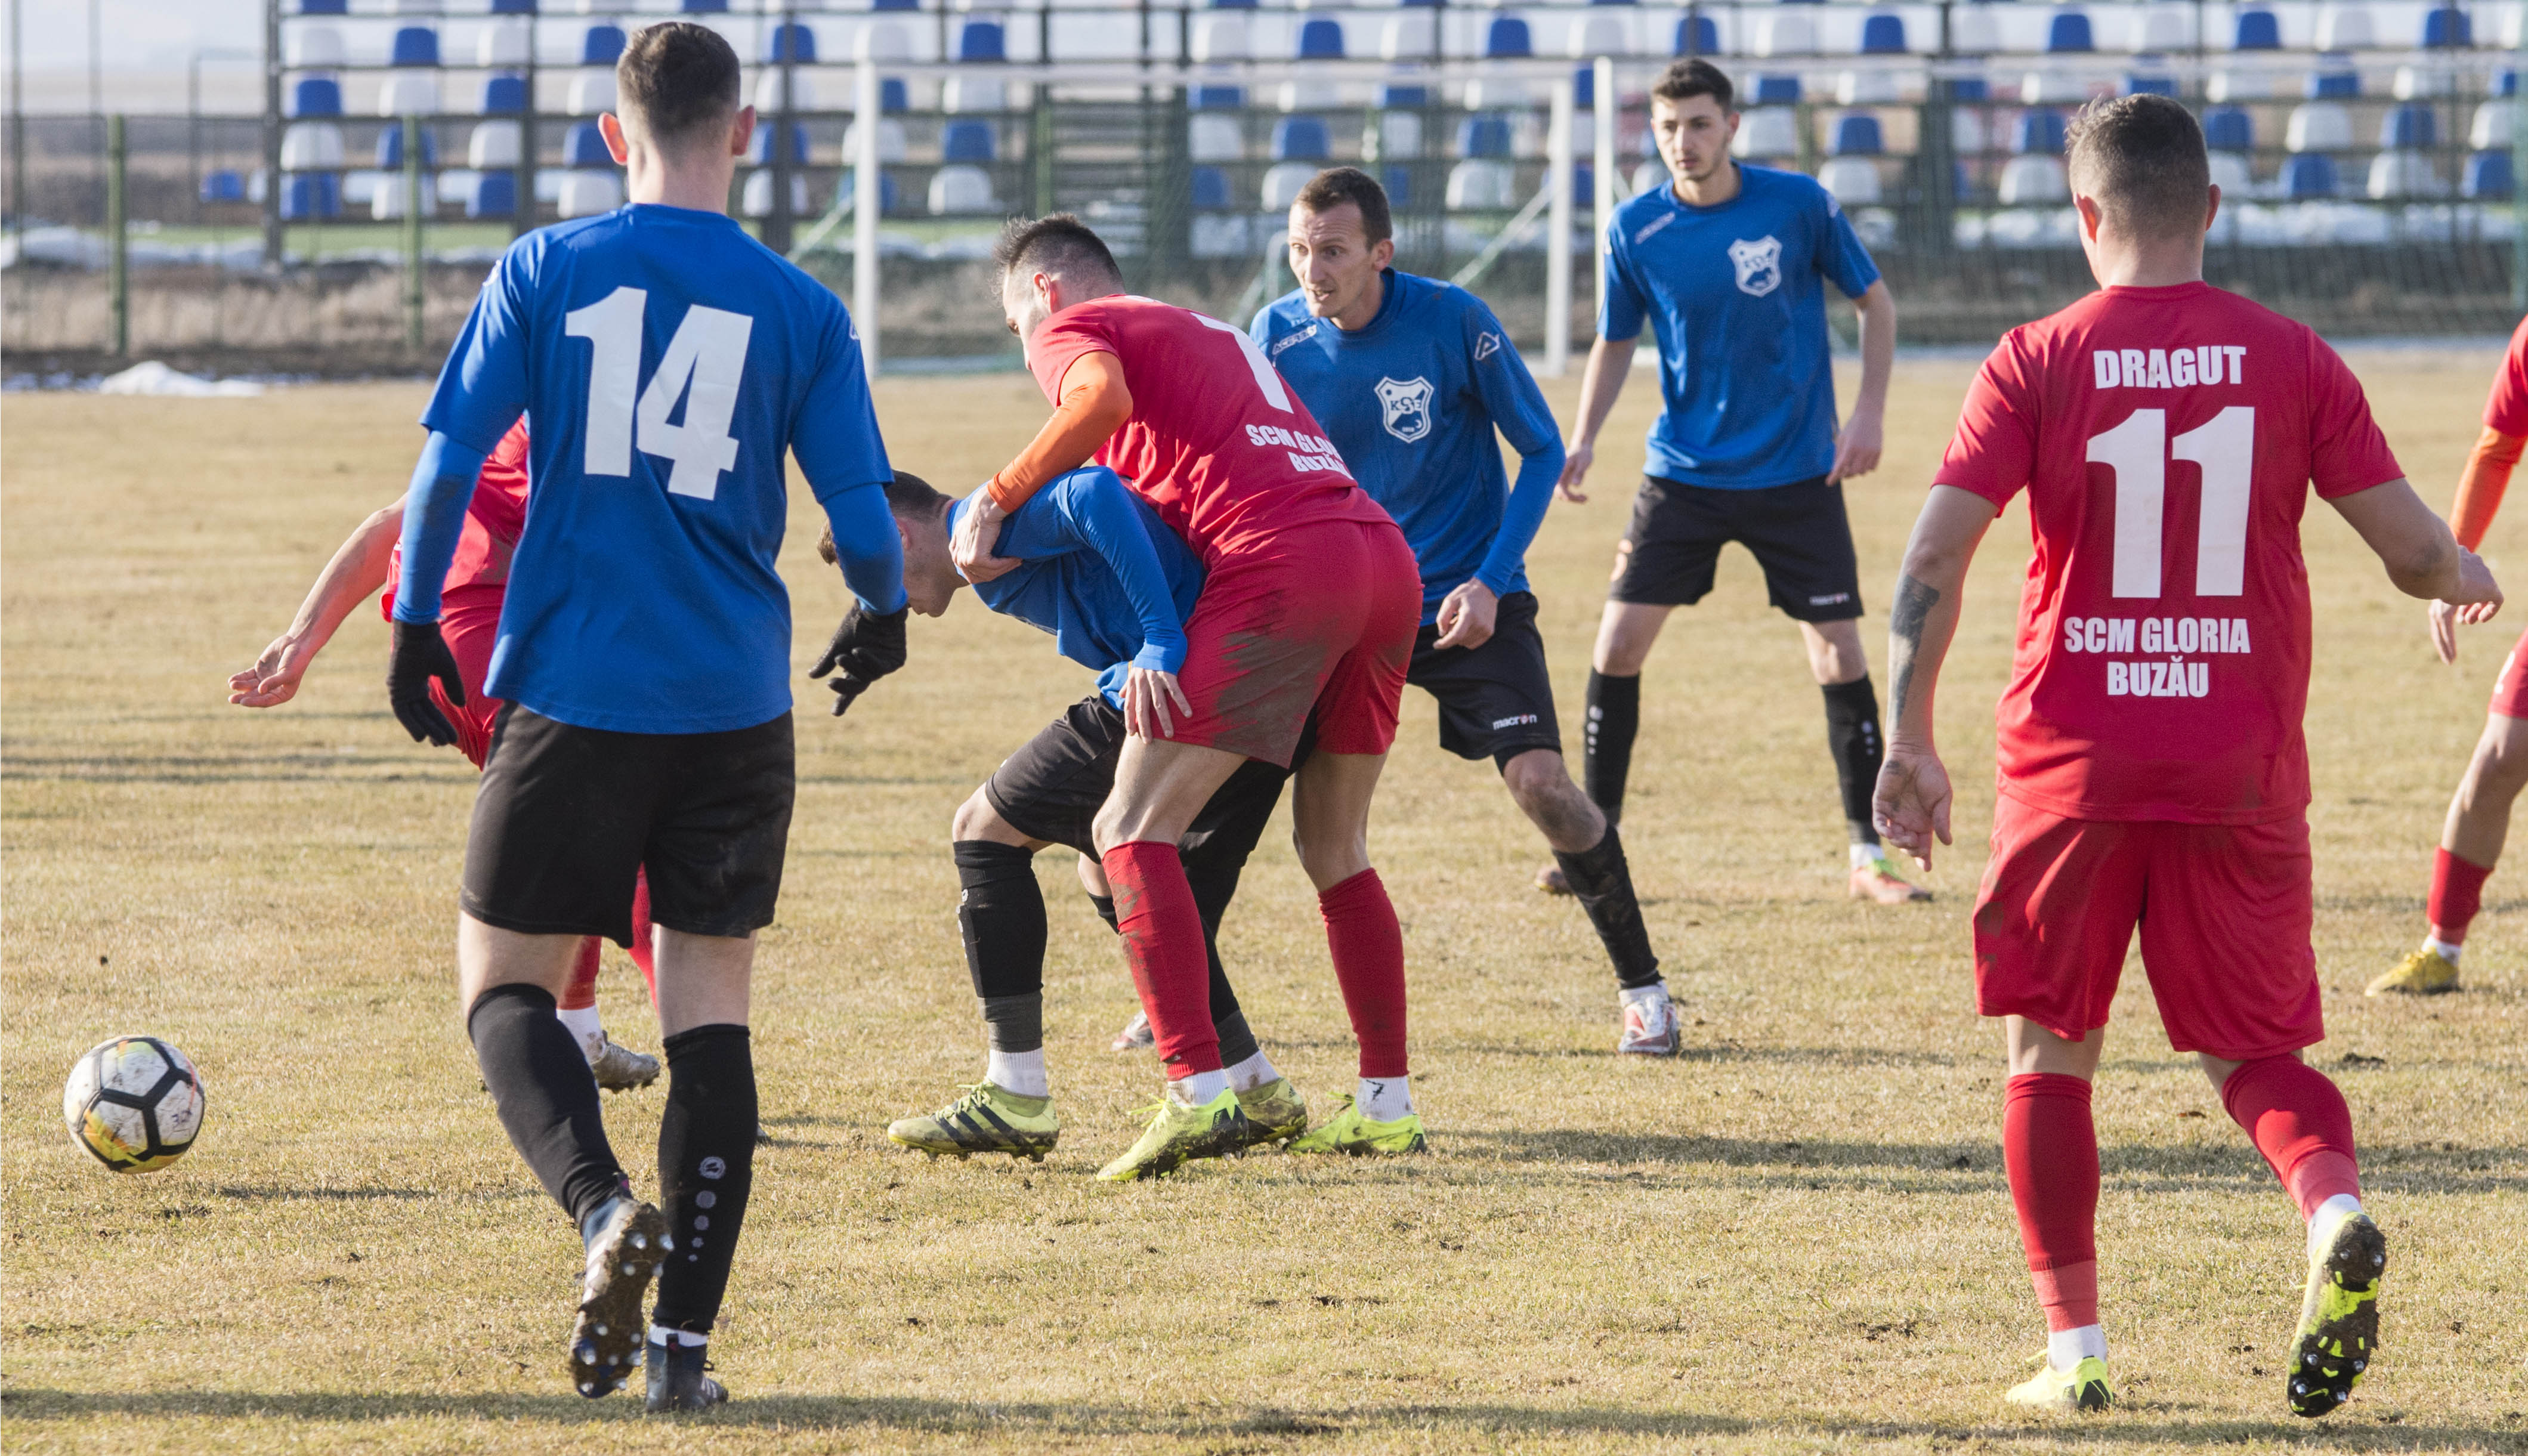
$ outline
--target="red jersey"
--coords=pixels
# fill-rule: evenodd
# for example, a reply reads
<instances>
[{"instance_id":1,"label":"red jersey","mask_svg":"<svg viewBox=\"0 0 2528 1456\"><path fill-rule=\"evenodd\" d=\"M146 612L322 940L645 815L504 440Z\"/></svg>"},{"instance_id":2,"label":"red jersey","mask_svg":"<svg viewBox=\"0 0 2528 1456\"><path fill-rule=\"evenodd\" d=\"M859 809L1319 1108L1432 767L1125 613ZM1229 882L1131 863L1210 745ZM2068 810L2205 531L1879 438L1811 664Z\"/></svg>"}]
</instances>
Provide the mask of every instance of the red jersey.
<instances>
[{"instance_id":1,"label":"red jersey","mask_svg":"<svg viewBox=\"0 0 2528 1456\"><path fill-rule=\"evenodd\" d=\"M2105 289L2004 338L1973 384L1937 480L2003 505L2027 488L2035 554L2027 571L2012 680L1997 710L2000 791L2037 808L2073 818L2248 825L2297 815L2310 800L2303 723L2311 657L2309 598L2298 532L2309 484L2331 498L2401 477L2350 371L2307 327L2197 282L2170 287Z\"/></svg>"},{"instance_id":2,"label":"red jersey","mask_svg":"<svg viewBox=\"0 0 2528 1456\"><path fill-rule=\"evenodd\" d=\"M1209 564L1285 527L1324 520L1387 521L1386 512L1354 483L1339 452L1245 332L1196 313L1144 297L1114 294L1066 308L1044 325L1027 346L1028 364L1048 398L1057 402L1065 372L1082 355L1106 351L1118 357L1133 401L1132 415L1097 451L1096 461L1116 471Z\"/></svg>"},{"instance_id":3,"label":"red jersey","mask_svg":"<svg viewBox=\"0 0 2528 1456\"><path fill-rule=\"evenodd\" d=\"M479 473L444 588L448 594L471 588L504 588L513 550L524 525L529 493L527 421L522 417L499 442ZM400 540L392 551L382 607L391 617L395 583L400 579Z\"/></svg>"},{"instance_id":4,"label":"red jersey","mask_svg":"<svg viewBox=\"0 0 2528 1456\"><path fill-rule=\"evenodd\" d=\"M2528 437L2528 319L2523 319L2511 338L2506 354L2489 396L2483 418L2486 427L2511 437Z\"/></svg>"}]
</instances>

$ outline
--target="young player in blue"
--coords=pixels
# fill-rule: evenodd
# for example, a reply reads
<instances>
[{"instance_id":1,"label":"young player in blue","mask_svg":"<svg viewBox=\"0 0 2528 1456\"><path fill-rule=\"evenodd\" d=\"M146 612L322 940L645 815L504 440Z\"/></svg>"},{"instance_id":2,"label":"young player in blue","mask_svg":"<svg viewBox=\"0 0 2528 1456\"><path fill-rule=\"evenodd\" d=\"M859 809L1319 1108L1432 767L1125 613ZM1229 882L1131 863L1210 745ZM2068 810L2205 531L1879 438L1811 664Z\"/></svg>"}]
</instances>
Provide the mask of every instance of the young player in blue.
<instances>
[{"instance_id":1,"label":"young player in blue","mask_svg":"<svg viewBox=\"0 0 2528 1456\"><path fill-rule=\"evenodd\" d=\"M1081 881L1111 928L1118 914L1094 851L1092 821L1111 791L1126 733L1123 688L1128 666L1174 673L1185 654L1183 621L1193 609L1205 576L1194 554L1114 472L1092 464L1054 479L1005 520L997 549L1024 564L974 589L987 606L1050 633L1060 653L1099 672L1099 691L1073 706L1004 762L956 813L952 844L961 882L960 928L989 1045L984 1078L933 1113L898 1120L887 1129L890 1140L933 1155L1000 1152L1041 1160L1059 1132L1042 1051L1042 970L1048 923L1031 858L1054 843L1079 851ZM1179 845L1210 953L1210 1008L1225 1066L1248 1125L1247 1145L1289 1138L1305 1129L1307 1107L1261 1050L1224 974L1215 936L1243 867L1293 770L1250 759L1210 800ZM902 537L911 606L925 615L942 615L965 583L950 554L951 535L973 501L951 501L916 477L899 473L886 493Z\"/></svg>"},{"instance_id":2,"label":"young player in blue","mask_svg":"<svg viewBox=\"0 0 2528 1456\"><path fill-rule=\"evenodd\" d=\"M1646 474L1624 538L1592 660L1584 783L1610 819L1619 817L1639 721L1640 672L1670 611L1709 593L1720 547L1733 541L1747 546L1764 571L1771 603L1799 623L1824 707L1850 841L1850 894L1882 905L1930 898L1898 876L1873 829L1870 800L1883 753L1878 704L1856 623L1864 608L1840 482L1876 468L1894 345L1894 305L1883 280L1831 196L1808 176L1733 163L1728 148L1739 122L1728 78L1699 58L1672 63L1652 89L1652 127L1672 182L1619 206L1609 233L1597 340L1588 362L1561 489L1575 501L1646 322L1658 345L1663 410L1648 435ZM1853 413L1838 436L1824 306L1825 283L1858 303L1863 376Z\"/></svg>"},{"instance_id":3,"label":"young player in blue","mask_svg":"<svg viewBox=\"0 0 2528 1456\"><path fill-rule=\"evenodd\" d=\"M1301 287L1264 307L1251 324L1255 339L1337 446L1357 483L1396 520L1418 559L1425 609L1406 679L1438 700L1442 748L1469 759L1492 758L1513 800L1543 833L1605 944L1619 980L1620 1052L1667 1056L1678 1050L1676 1019L1646 932L1617 831L1568 775L1524 555L1552 499L1564 453L1549 409L1530 373L1488 307L1465 289L1394 270L1391 212L1384 188L1362 170L1345 167L1323 171L1300 189L1290 212L1290 262ZM1522 457L1515 485L1504 478L1497 430Z\"/></svg>"},{"instance_id":4,"label":"young player in blue","mask_svg":"<svg viewBox=\"0 0 2528 1456\"><path fill-rule=\"evenodd\" d=\"M699 1409L726 1398L703 1361L747 1208L758 1118L747 1005L755 932L773 918L794 794L787 594L773 569L787 508L784 454L792 451L826 511L859 602L816 675L840 665L852 693L903 662L901 552L883 504L888 470L849 317L831 293L748 236L721 209L754 120L739 104L739 63L724 39L702 26L667 22L637 32L616 67L622 109L600 124L627 176L630 206L523 236L489 277L423 419L431 432L407 496L388 695L415 739L454 741L428 684L461 705L463 690L438 625L440 590L483 455L524 411L533 413L532 486L485 689L503 700L469 831L456 959L482 1078L515 1146L580 1226L587 1263L568 1368L583 1395L618 1388L644 1349L642 1300L654 1274L659 1290L646 1344L649 1410ZM658 1003L671 1083L658 1144L662 1210L637 1200L606 1140L588 1066L553 1012L582 936L627 939L635 871L646 869L654 923Z\"/></svg>"}]
</instances>

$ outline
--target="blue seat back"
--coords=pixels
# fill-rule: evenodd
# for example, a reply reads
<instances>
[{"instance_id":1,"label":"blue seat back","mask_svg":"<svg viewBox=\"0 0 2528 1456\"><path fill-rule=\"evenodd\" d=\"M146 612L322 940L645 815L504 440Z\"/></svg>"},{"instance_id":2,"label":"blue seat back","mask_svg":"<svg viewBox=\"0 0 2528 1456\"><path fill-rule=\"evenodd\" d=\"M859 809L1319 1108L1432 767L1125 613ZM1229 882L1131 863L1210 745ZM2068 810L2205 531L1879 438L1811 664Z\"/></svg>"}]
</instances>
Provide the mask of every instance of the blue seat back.
<instances>
[{"instance_id":1,"label":"blue seat back","mask_svg":"<svg viewBox=\"0 0 2528 1456\"><path fill-rule=\"evenodd\" d=\"M398 171L404 166L403 130L400 125L391 125L380 130L375 151L377 167L382 170ZM434 134L427 125L420 129L420 157L423 168L435 167L437 160Z\"/></svg>"},{"instance_id":2,"label":"blue seat back","mask_svg":"<svg viewBox=\"0 0 2528 1456\"><path fill-rule=\"evenodd\" d=\"M2357 71L2346 69L2333 69L2311 73L2305 89L2308 99L2329 100L2356 99L2360 94L2360 79ZM2346 59L2341 56L2332 56L2324 59L2339 65Z\"/></svg>"},{"instance_id":3,"label":"blue seat back","mask_svg":"<svg viewBox=\"0 0 2528 1456\"><path fill-rule=\"evenodd\" d=\"M2241 107L2228 106L2211 109L2203 115L2202 124L2207 147L2213 150L2247 151L2253 148L2253 124L2251 115Z\"/></svg>"},{"instance_id":4,"label":"blue seat back","mask_svg":"<svg viewBox=\"0 0 2528 1456\"><path fill-rule=\"evenodd\" d=\"M2333 159L2325 154L2303 153L2287 157L2281 177L2283 194L2291 199L2333 198L2338 192L2338 177Z\"/></svg>"},{"instance_id":5,"label":"blue seat back","mask_svg":"<svg viewBox=\"0 0 2528 1456\"><path fill-rule=\"evenodd\" d=\"M328 77L303 77L294 83L290 116L304 118L341 117L343 112L341 87L338 80Z\"/></svg>"},{"instance_id":6,"label":"blue seat back","mask_svg":"<svg viewBox=\"0 0 2528 1456\"><path fill-rule=\"evenodd\" d=\"M1006 60L1006 31L1000 24L986 21L971 21L960 31L957 60L962 63L1000 63Z\"/></svg>"},{"instance_id":7,"label":"blue seat back","mask_svg":"<svg viewBox=\"0 0 2528 1456\"><path fill-rule=\"evenodd\" d=\"M1867 16L1863 26L1860 49L1864 55L1887 55L1902 54L1907 51L1906 35L1903 18L1890 12Z\"/></svg>"},{"instance_id":8,"label":"blue seat back","mask_svg":"<svg viewBox=\"0 0 2528 1456\"><path fill-rule=\"evenodd\" d=\"M527 111L527 86L524 77L512 74L496 74L485 79L480 110L487 115L518 114Z\"/></svg>"},{"instance_id":9,"label":"blue seat back","mask_svg":"<svg viewBox=\"0 0 2528 1456\"><path fill-rule=\"evenodd\" d=\"M798 64L816 64L817 60L815 32L804 23L786 22L775 26L765 41L764 64L787 62Z\"/></svg>"},{"instance_id":10,"label":"blue seat back","mask_svg":"<svg viewBox=\"0 0 2528 1456\"><path fill-rule=\"evenodd\" d=\"M1277 121L1271 136L1271 155L1274 161L1324 161L1332 154L1329 128L1323 119L1311 116L1290 116Z\"/></svg>"},{"instance_id":11,"label":"blue seat back","mask_svg":"<svg viewBox=\"0 0 2528 1456\"><path fill-rule=\"evenodd\" d=\"M1245 103L1243 88L1232 85L1201 85L1193 88L1189 101L1190 106L1196 110L1219 109L1241 109Z\"/></svg>"},{"instance_id":12,"label":"blue seat back","mask_svg":"<svg viewBox=\"0 0 2528 1456\"><path fill-rule=\"evenodd\" d=\"M281 200L281 214L286 221L335 218L342 213L340 179L332 173L299 173L288 175Z\"/></svg>"},{"instance_id":13,"label":"blue seat back","mask_svg":"<svg viewBox=\"0 0 2528 1456\"><path fill-rule=\"evenodd\" d=\"M434 68L440 65L439 37L435 30L424 26L402 26L395 31L391 42L390 65L400 68Z\"/></svg>"},{"instance_id":14,"label":"blue seat back","mask_svg":"<svg viewBox=\"0 0 2528 1456\"><path fill-rule=\"evenodd\" d=\"M1342 23L1330 18L1317 18L1306 21L1302 26L1296 39L1295 56L1297 60L1340 60L1345 56Z\"/></svg>"},{"instance_id":15,"label":"blue seat back","mask_svg":"<svg viewBox=\"0 0 2528 1456\"><path fill-rule=\"evenodd\" d=\"M2234 30L2234 49L2240 51L2273 51L2282 48L2278 18L2274 12L2260 9L2240 10L2236 17Z\"/></svg>"},{"instance_id":16,"label":"blue seat back","mask_svg":"<svg viewBox=\"0 0 2528 1456\"><path fill-rule=\"evenodd\" d=\"M1530 27L1525 20L1512 16L1495 17L1487 30L1485 56L1489 59L1518 59L1532 57L1533 51Z\"/></svg>"},{"instance_id":17,"label":"blue seat back","mask_svg":"<svg viewBox=\"0 0 2528 1456\"><path fill-rule=\"evenodd\" d=\"M2044 50L2049 53L2086 53L2094 50L2093 34L2089 18L2084 13L2075 10L2057 11L2050 19Z\"/></svg>"},{"instance_id":18,"label":"blue seat back","mask_svg":"<svg viewBox=\"0 0 2528 1456\"><path fill-rule=\"evenodd\" d=\"M2464 48L2472 45L2471 19L2467 12L2454 6L2444 6L2425 13L2421 44L2428 48Z\"/></svg>"},{"instance_id":19,"label":"blue seat back","mask_svg":"<svg viewBox=\"0 0 2528 1456\"><path fill-rule=\"evenodd\" d=\"M2014 135L2014 151L2023 154L2060 154L2065 146L2066 123L2062 113L2051 109L2039 108L2022 113L2018 120Z\"/></svg>"},{"instance_id":20,"label":"blue seat back","mask_svg":"<svg viewBox=\"0 0 2528 1456\"><path fill-rule=\"evenodd\" d=\"M901 114L910 111L908 82L903 78L881 78L879 82L880 96L880 110L882 115Z\"/></svg>"},{"instance_id":21,"label":"blue seat back","mask_svg":"<svg viewBox=\"0 0 2528 1456\"><path fill-rule=\"evenodd\" d=\"M200 201L207 203L234 203L246 201L246 185L242 175L234 169L220 169L204 174L200 189Z\"/></svg>"},{"instance_id":22,"label":"blue seat back","mask_svg":"<svg viewBox=\"0 0 2528 1456\"><path fill-rule=\"evenodd\" d=\"M1758 78L1753 100L1754 105L1783 105L1796 104L1801 98L1801 81L1797 75L1764 75Z\"/></svg>"},{"instance_id":23,"label":"blue seat back","mask_svg":"<svg viewBox=\"0 0 2528 1456\"><path fill-rule=\"evenodd\" d=\"M1832 138L1831 152L1836 155L1876 156L1883 153L1883 135L1879 121L1875 116L1857 114L1843 116L1837 120Z\"/></svg>"},{"instance_id":24,"label":"blue seat back","mask_svg":"<svg viewBox=\"0 0 2528 1456\"><path fill-rule=\"evenodd\" d=\"M611 67L619 60L626 45L626 34L620 26L607 23L592 24L583 34L580 65L594 67Z\"/></svg>"},{"instance_id":25,"label":"blue seat back","mask_svg":"<svg viewBox=\"0 0 2528 1456\"><path fill-rule=\"evenodd\" d=\"M2430 148L2437 144L2436 114L2429 105L2407 103L2396 107L2383 120L2381 145L2391 149L2409 149Z\"/></svg>"},{"instance_id":26,"label":"blue seat back","mask_svg":"<svg viewBox=\"0 0 2528 1456\"><path fill-rule=\"evenodd\" d=\"M2509 151L2480 151L2471 155L2465 165L2462 180L2462 194L2472 198L2505 199L2511 196L2514 183L2512 156Z\"/></svg>"},{"instance_id":27,"label":"blue seat back","mask_svg":"<svg viewBox=\"0 0 2528 1456\"><path fill-rule=\"evenodd\" d=\"M1674 41L1674 53L1678 55L1711 55L1718 52L1719 46L1716 23L1709 16L1695 15L1680 19L1676 27Z\"/></svg>"},{"instance_id":28,"label":"blue seat back","mask_svg":"<svg viewBox=\"0 0 2528 1456\"><path fill-rule=\"evenodd\" d=\"M1457 132L1457 149L1461 156L1469 158L1508 158L1512 149L1512 129L1508 118L1497 115L1479 115L1465 118L1460 122Z\"/></svg>"},{"instance_id":29,"label":"blue seat back","mask_svg":"<svg viewBox=\"0 0 2528 1456\"><path fill-rule=\"evenodd\" d=\"M592 121L582 121L571 125L565 135L564 150L565 165L571 167L610 167L614 165L598 124ZM764 129L760 124L757 130L759 137Z\"/></svg>"},{"instance_id":30,"label":"blue seat back","mask_svg":"<svg viewBox=\"0 0 2528 1456\"><path fill-rule=\"evenodd\" d=\"M1430 104L1430 93L1428 88L1420 85L1388 85L1381 88L1379 105L1384 109L1396 110L1420 108Z\"/></svg>"},{"instance_id":31,"label":"blue seat back","mask_svg":"<svg viewBox=\"0 0 2528 1456\"><path fill-rule=\"evenodd\" d=\"M517 197L514 173L506 169L479 174L475 177L465 198L465 211L468 218L510 217L516 213Z\"/></svg>"},{"instance_id":32,"label":"blue seat back","mask_svg":"<svg viewBox=\"0 0 2528 1456\"><path fill-rule=\"evenodd\" d=\"M991 124L979 120L969 119L948 122L943 130L942 143L944 160L950 163L990 164L995 158L994 132Z\"/></svg>"},{"instance_id":33,"label":"blue seat back","mask_svg":"<svg viewBox=\"0 0 2528 1456\"><path fill-rule=\"evenodd\" d=\"M1195 166L1191 173L1190 203L1195 211L1227 211L1233 207L1231 185L1226 173L1216 166Z\"/></svg>"}]
</instances>

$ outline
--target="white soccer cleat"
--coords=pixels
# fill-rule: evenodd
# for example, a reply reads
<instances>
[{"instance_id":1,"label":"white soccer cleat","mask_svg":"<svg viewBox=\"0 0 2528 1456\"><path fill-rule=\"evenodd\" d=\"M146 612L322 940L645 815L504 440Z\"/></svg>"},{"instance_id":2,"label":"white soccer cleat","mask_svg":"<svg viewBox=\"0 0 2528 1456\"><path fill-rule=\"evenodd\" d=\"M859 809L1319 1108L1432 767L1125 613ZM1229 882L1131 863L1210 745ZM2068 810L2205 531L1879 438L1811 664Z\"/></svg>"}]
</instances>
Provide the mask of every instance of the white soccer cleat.
<instances>
[{"instance_id":1,"label":"white soccer cleat","mask_svg":"<svg viewBox=\"0 0 2528 1456\"><path fill-rule=\"evenodd\" d=\"M1155 1045L1155 1037L1145 1012L1136 1011L1132 1020L1114 1038L1110 1044L1110 1050L1119 1053L1149 1049Z\"/></svg>"},{"instance_id":2,"label":"white soccer cleat","mask_svg":"<svg viewBox=\"0 0 2528 1456\"><path fill-rule=\"evenodd\" d=\"M600 1088L609 1092L643 1088L653 1083L660 1073L661 1064L657 1057L637 1052L622 1046L601 1033L603 1045L598 1055L591 1063L592 1072Z\"/></svg>"},{"instance_id":3,"label":"white soccer cleat","mask_svg":"<svg viewBox=\"0 0 2528 1456\"><path fill-rule=\"evenodd\" d=\"M1625 999L1622 1011L1622 1029L1616 1049L1618 1055L1676 1056L1681 1049L1681 1034L1674 1003L1661 985L1650 995Z\"/></svg>"}]
</instances>

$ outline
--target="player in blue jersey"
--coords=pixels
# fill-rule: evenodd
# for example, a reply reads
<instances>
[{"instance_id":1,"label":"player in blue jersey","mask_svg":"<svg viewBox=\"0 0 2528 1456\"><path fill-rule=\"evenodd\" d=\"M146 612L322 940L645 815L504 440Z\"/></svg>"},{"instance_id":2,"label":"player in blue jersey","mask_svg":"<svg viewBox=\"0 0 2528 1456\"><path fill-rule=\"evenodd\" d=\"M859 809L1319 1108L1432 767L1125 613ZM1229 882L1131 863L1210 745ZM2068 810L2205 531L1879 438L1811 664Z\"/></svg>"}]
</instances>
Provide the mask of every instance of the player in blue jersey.
<instances>
[{"instance_id":1,"label":"player in blue jersey","mask_svg":"<svg viewBox=\"0 0 2528 1456\"><path fill-rule=\"evenodd\" d=\"M816 675L839 665L853 691L903 662L901 554L881 490L890 477L851 319L831 292L751 238L723 210L754 123L731 47L706 26L673 21L639 30L616 65L620 109L600 122L633 200L621 210L530 233L512 245L487 280L422 420L430 432L407 495L388 689L396 715L416 739L456 740L429 686L461 706L464 690L439 625L442 587L482 460L523 411L533 414L530 493L485 690L504 700L469 830L457 949L459 983L482 1076L513 1144L582 1231L586 1268L568 1366L581 1394L604 1396L645 1362L650 1411L695 1409L726 1399L703 1360L748 1203L758 1112L747 1017L755 933L773 918L794 794L787 594L773 567L787 513L784 454L792 451L830 522L857 603ZM583 936L628 940L635 869L647 872L669 1088L658 1146L662 1210L639 1200L607 1143L588 1065L553 1010ZM654 1274L659 1289L645 1347L643 1300Z\"/></svg>"},{"instance_id":2,"label":"player in blue jersey","mask_svg":"<svg viewBox=\"0 0 2528 1456\"><path fill-rule=\"evenodd\" d=\"M986 606L1050 633L1060 653L1100 672L1098 691L1075 704L1002 763L955 814L953 848L961 883L959 924L988 1038L985 1078L937 1112L893 1122L888 1138L934 1155L1002 1152L1040 1160L1059 1136L1043 1055L1042 973L1048 923L1031 858L1055 843L1080 852L1082 884L1110 928L1118 924L1114 901L1095 857L1092 824L1111 791L1127 731L1122 689L1131 666L1172 672L1185 653L1184 619L1193 610L1205 574L1190 549L1111 471L1091 464L1058 477L1006 518L999 550L1025 564L974 588ZM1225 1068L1248 1126L1245 1146L1285 1140L1305 1129L1306 1104L1264 1055L1226 978L1214 939L1238 878L1292 770L1249 759L1216 792L1179 844L1209 952L1209 1000ZM973 501L952 501L916 477L900 473L886 492L902 536L911 606L927 616L943 615L965 581L954 564L949 542Z\"/></svg>"},{"instance_id":3,"label":"player in blue jersey","mask_svg":"<svg viewBox=\"0 0 2528 1456\"><path fill-rule=\"evenodd\" d=\"M1252 336L1340 450L1357 483L1397 521L1417 558L1423 587L1422 622L1405 678L1438 700L1442 748L1469 759L1492 758L1513 800L1543 833L1606 946L1619 980L1620 1052L1668 1056L1678 1049L1677 1021L1645 929L1617 830L1568 775L1533 596L1527 589L1523 558L1550 503L1565 457L1554 422L1536 384L1490 308L1464 288L1394 270L1391 214L1385 189L1362 170L1345 167L1323 171L1300 189L1290 212L1290 264L1302 286L1264 307L1252 322ZM1522 456L1515 485L1504 477L1497 429Z\"/></svg>"},{"instance_id":4,"label":"player in blue jersey","mask_svg":"<svg viewBox=\"0 0 2528 1456\"><path fill-rule=\"evenodd\" d=\"M1610 820L1619 816L1639 721L1641 669L1672 608L1698 601L1712 589L1718 550L1733 540L1750 549L1764 572L1771 603L1799 623L1823 702L1850 841L1850 893L1883 905L1930 898L1898 876L1873 828L1870 800L1883 752L1878 706L1857 626L1864 605L1840 483L1876 468L1894 345L1894 304L1879 273L1832 197L1808 176L1733 163L1728 150L1739 121L1729 78L1708 61L1673 62L1651 91L1652 129L1673 182L1619 206L1609 234L1597 339L1589 358L1561 487L1573 500L1594 459L1594 442L1625 380L1645 322L1657 340L1663 410L1649 434L1645 476L1618 556L1589 678L1584 782ZM1828 282L1858 305L1863 377L1853 412L1838 435L1823 293Z\"/></svg>"}]
</instances>

